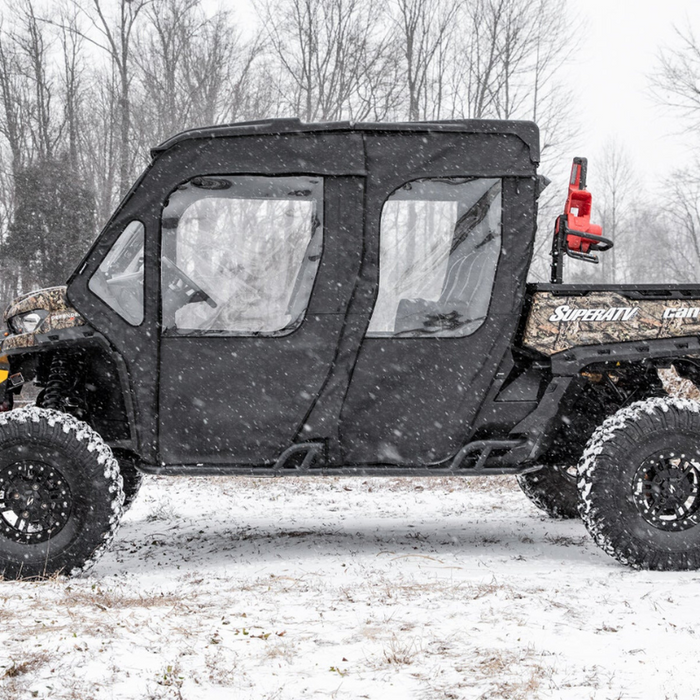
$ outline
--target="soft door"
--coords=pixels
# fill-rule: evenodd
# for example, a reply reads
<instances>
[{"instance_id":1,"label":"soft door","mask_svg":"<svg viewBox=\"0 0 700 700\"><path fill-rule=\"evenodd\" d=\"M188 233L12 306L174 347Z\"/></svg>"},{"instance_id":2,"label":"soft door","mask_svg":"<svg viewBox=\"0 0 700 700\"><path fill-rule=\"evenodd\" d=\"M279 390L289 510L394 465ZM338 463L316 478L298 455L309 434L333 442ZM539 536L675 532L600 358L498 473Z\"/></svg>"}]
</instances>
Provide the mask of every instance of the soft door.
<instances>
[{"instance_id":1,"label":"soft door","mask_svg":"<svg viewBox=\"0 0 700 700\"><path fill-rule=\"evenodd\" d=\"M527 185L519 192L514 180L498 176L460 177L419 177L403 183L384 198L377 232L378 286L342 415L342 434L345 459L351 464L437 464L453 456L469 435L471 421L515 331L518 315L513 300L523 282L529 252L522 236L518 242L505 203L533 196ZM515 243L510 249L506 244L507 238Z\"/></svg>"},{"instance_id":2,"label":"soft door","mask_svg":"<svg viewBox=\"0 0 700 700\"><path fill-rule=\"evenodd\" d=\"M161 288L162 304L160 366L160 459L167 464L215 463L268 464L294 441L331 368L344 317L343 304L328 305L330 297L337 299L344 280L334 280L338 254L332 210L342 186L342 178L299 176L220 175L191 178L170 195L162 214Z\"/></svg>"}]
</instances>

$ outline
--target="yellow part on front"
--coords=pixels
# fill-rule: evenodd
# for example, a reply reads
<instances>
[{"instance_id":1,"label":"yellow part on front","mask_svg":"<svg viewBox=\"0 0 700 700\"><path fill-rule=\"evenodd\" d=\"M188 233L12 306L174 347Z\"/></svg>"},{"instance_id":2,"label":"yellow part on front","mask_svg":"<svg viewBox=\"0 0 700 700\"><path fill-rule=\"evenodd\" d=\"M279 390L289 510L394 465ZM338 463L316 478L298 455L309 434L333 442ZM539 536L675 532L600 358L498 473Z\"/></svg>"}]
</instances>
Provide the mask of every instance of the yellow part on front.
<instances>
[{"instance_id":1,"label":"yellow part on front","mask_svg":"<svg viewBox=\"0 0 700 700\"><path fill-rule=\"evenodd\" d=\"M0 384L6 381L9 375L9 368L10 370L9 362L7 356L3 355L0 358Z\"/></svg>"}]
</instances>

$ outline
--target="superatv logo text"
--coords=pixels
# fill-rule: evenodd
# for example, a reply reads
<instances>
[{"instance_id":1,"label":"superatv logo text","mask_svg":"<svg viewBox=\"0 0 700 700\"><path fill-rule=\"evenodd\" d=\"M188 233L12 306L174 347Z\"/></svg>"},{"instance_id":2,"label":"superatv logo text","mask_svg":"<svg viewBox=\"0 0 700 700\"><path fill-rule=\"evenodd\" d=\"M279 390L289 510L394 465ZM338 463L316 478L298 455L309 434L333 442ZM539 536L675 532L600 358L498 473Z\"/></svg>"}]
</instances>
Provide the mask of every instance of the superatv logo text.
<instances>
[{"instance_id":1,"label":"superatv logo text","mask_svg":"<svg viewBox=\"0 0 700 700\"><path fill-rule=\"evenodd\" d=\"M576 321L628 321L635 317L639 310L637 307L623 307L580 309L572 308L566 305L561 305L556 308L554 312L549 318L549 322Z\"/></svg>"}]
</instances>

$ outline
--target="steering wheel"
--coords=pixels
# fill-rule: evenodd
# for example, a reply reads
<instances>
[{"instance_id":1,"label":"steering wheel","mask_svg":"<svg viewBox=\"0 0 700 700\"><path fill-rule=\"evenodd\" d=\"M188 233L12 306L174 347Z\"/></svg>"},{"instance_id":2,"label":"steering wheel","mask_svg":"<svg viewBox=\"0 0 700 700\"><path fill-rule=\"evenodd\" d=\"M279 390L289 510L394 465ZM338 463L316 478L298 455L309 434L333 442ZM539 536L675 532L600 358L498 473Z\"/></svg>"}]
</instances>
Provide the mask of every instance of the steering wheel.
<instances>
[{"instance_id":1,"label":"steering wheel","mask_svg":"<svg viewBox=\"0 0 700 700\"><path fill-rule=\"evenodd\" d=\"M143 269L134 272L118 274L111 277L104 280L107 285L118 287L130 287L135 284L143 283Z\"/></svg>"},{"instance_id":2,"label":"steering wheel","mask_svg":"<svg viewBox=\"0 0 700 700\"><path fill-rule=\"evenodd\" d=\"M216 308L218 305L211 297L211 296L198 285L170 259L166 256L162 256L162 261L165 268L176 277L183 286L191 289L193 293L189 297L188 303L205 302L212 308Z\"/></svg>"}]
</instances>

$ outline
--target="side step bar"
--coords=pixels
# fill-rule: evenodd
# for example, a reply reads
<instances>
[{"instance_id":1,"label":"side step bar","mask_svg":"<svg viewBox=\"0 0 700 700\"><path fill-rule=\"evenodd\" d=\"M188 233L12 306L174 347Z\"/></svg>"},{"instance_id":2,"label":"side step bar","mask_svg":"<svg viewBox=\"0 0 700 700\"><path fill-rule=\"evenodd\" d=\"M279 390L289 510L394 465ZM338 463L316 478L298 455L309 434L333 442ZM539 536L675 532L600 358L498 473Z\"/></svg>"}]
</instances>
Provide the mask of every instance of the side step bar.
<instances>
[{"instance_id":1,"label":"side step bar","mask_svg":"<svg viewBox=\"0 0 700 700\"><path fill-rule=\"evenodd\" d=\"M191 475L222 475L270 476L301 476L311 474L346 476L468 476L521 474L538 470L541 465L516 466L519 461L515 457L518 451L528 447L527 439L512 440L481 440L472 442L462 447L447 465L429 466L368 465L335 467L324 464L325 444L321 442L309 442L292 445L283 452L273 465L183 465L161 466L141 464L140 470L150 474ZM474 463L465 465L469 456L478 455ZM494 456L493 451L506 453Z\"/></svg>"},{"instance_id":2,"label":"side step bar","mask_svg":"<svg viewBox=\"0 0 700 700\"><path fill-rule=\"evenodd\" d=\"M460 473L466 475L511 474L520 474L527 470L509 463L504 459L506 455L497 456L493 458L498 466L485 466L494 450L510 452L518 448L523 448L528 444L526 439L518 440L482 440L469 443L462 447L453 459L448 469L449 473ZM478 452L478 458L473 466L463 466L467 458Z\"/></svg>"},{"instance_id":3,"label":"side step bar","mask_svg":"<svg viewBox=\"0 0 700 700\"><path fill-rule=\"evenodd\" d=\"M288 471L300 473L308 472L315 462L323 463L323 458L325 450L325 445L320 442L303 443L295 444L286 449L280 456L272 468L273 471L281 473ZM300 464L296 465L290 463L293 457L304 455Z\"/></svg>"}]
</instances>

